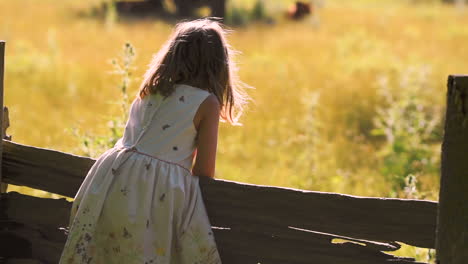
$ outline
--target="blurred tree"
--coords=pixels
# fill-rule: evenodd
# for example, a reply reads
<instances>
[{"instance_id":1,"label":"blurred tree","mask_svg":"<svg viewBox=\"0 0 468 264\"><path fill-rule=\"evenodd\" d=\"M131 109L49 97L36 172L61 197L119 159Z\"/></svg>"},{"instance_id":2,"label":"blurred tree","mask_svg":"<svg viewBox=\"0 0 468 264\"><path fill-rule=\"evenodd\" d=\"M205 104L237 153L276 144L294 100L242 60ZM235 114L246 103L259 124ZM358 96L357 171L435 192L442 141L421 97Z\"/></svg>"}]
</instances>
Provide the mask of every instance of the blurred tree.
<instances>
[{"instance_id":1,"label":"blurred tree","mask_svg":"<svg viewBox=\"0 0 468 264\"><path fill-rule=\"evenodd\" d=\"M464 4L468 1L466 0L443 0L441 1L445 3L449 3L453 4L454 3L458 5L463 5L461 6L466 5Z\"/></svg>"},{"instance_id":2,"label":"blurred tree","mask_svg":"<svg viewBox=\"0 0 468 264\"><path fill-rule=\"evenodd\" d=\"M225 8L226 0L174 0L177 10L178 15L185 17L189 17L194 15L195 8L196 9L204 6L208 6L211 10L211 16L219 17L224 18L225 14Z\"/></svg>"},{"instance_id":3,"label":"blurred tree","mask_svg":"<svg viewBox=\"0 0 468 264\"><path fill-rule=\"evenodd\" d=\"M128 0L130 1L119 1L115 2L115 6L117 11L121 14L132 15L153 15L157 12L163 11L164 10L162 2L162 0L152 0L134 1Z\"/></svg>"},{"instance_id":4,"label":"blurred tree","mask_svg":"<svg viewBox=\"0 0 468 264\"><path fill-rule=\"evenodd\" d=\"M225 14L225 6L226 0L171 0L175 6L177 15L184 17L191 17L195 16L195 9L206 6L210 8L211 12L210 16L212 16L224 18ZM163 0L125 0L115 2L116 8L119 13L123 13L129 15L152 15L157 14L157 12L166 11L168 10L164 10Z\"/></svg>"}]
</instances>

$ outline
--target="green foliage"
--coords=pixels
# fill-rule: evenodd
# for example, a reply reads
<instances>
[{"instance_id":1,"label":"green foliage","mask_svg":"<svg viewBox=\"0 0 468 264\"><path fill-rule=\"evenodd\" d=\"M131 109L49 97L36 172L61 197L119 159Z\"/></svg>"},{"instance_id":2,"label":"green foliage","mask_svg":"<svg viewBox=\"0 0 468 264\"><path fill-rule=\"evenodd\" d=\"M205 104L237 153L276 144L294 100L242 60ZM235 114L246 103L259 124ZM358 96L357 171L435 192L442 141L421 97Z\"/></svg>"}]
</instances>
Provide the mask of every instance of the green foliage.
<instances>
[{"instance_id":1,"label":"green foliage","mask_svg":"<svg viewBox=\"0 0 468 264\"><path fill-rule=\"evenodd\" d=\"M123 53L121 54L119 58L113 59L112 58L111 63L114 69L112 73L121 76L121 81L118 87L121 92L122 98L121 106L123 114L125 115L125 120L127 117L129 102L128 91L132 78L132 72L134 69L133 64L135 57L135 49L130 43L126 43L123 49Z\"/></svg>"},{"instance_id":2,"label":"green foliage","mask_svg":"<svg viewBox=\"0 0 468 264\"><path fill-rule=\"evenodd\" d=\"M266 22L271 21L267 14L267 10L263 0L256 0L252 8L250 9L243 6L239 6L233 4L228 7L225 20L226 24L237 26L244 26L250 23L255 22Z\"/></svg>"},{"instance_id":3,"label":"green foliage","mask_svg":"<svg viewBox=\"0 0 468 264\"><path fill-rule=\"evenodd\" d=\"M226 24L239 26L243 26L246 25L249 21L248 13L246 9L234 6L233 6L227 10L225 20Z\"/></svg>"},{"instance_id":4,"label":"green foliage","mask_svg":"<svg viewBox=\"0 0 468 264\"><path fill-rule=\"evenodd\" d=\"M121 80L117 87L121 94L121 99L120 103L121 107L121 115L112 118L108 123L108 134L97 136L85 133L83 134L76 130L73 131L75 136L79 138L81 142L81 153L87 156L96 157L103 153L106 150L114 146L118 140L122 137L126 122L128 118L129 105L130 105L128 93L128 88L132 80L132 72L134 69L133 64L135 57L135 48L129 43L125 43L122 54L117 58L112 59L111 62L114 70L110 73L120 76Z\"/></svg>"},{"instance_id":5,"label":"green foliage","mask_svg":"<svg viewBox=\"0 0 468 264\"><path fill-rule=\"evenodd\" d=\"M382 100L381 104L377 109L377 114L374 120L375 129L371 132L377 136L383 136L386 140L379 153L383 161L381 172L392 184L391 196L397 196L400 191L404 191L409 196L413 197L418 196L417 187L417 177L424 173L437 173L439 166L438 153L432 143L439 140L437 130L441 122L440 108L434 105L427 97L431 94L427 76L429 72L426 68L417 67L405 69L397 74L393 79L388 76L380 77L378 93Z\"/></svg>"},{"instance_id":6,"label":"green foliage","mask_svg":"<svg viewBox=\"0 0 468 264\"><path fill-rule=\"evenodd\" d=\"M107 28L109 29L113 28L112 27L116 22L118 18L118 13L117 13L115 0L110 0L104 5L105 9L105 23Z\"/></svg>"},{"instance_id":7,"label":"green foliage","mask_svg":"<svg viewBox=\"0 0 468 264\"><path fill-rule=\"evenodd\" d=\"M305 114L305 118L301 120L301 128L298 136L289 142L284 151L288 149L295 148L302 150L297 153L294 159L294 167L295 171L301 171L305 174L300 177L296 177L296 183L299 188L306 189L312 189L314 185L316 185L323 173L324 165L326 166L322 159L324 138L322 138L323 129L323 125L320 120L319 115L319 111L320 105L319 101L320 97L319 93L315 92L304 96L302 103Z\"/></svg>"},{"instance_id":8,"label":"green foliage","mask_svg":"<svg viewBox=\"0 0 468 264\"><path fill-rule=\"evenodd\" d=\"M266 17L266 12L265 5L263 1L264 0L257 0L255 3L251 12L251 19L254 21L260 21L265 19Z\"/></svg>"}]
</instances>

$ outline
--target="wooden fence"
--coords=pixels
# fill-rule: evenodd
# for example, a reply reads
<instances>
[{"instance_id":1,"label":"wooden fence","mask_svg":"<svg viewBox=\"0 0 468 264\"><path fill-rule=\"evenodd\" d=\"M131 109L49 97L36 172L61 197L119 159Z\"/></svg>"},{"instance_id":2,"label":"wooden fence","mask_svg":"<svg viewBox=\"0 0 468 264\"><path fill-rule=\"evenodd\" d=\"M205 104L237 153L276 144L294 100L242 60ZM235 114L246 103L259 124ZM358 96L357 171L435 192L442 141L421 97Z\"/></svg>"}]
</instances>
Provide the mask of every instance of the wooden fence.
<instances>
[{"instance_id":1,"label":"wooden fence","mask_svg":"<svg viewBox=\"0 0 468 264\"><path fill-rule=\"evenodd\" d=\"M393 256L391 252L399 249L401 243L427 248L435 248L437 219L439 224L447 219L438 214L438 205L435 201L364 197L263 186L202 178L200 184L223 264L303 264L307 263L322 264L389 264L420 263L411 258ZM64 199L39 198L12 192L0 195L0 257L7 263L57 263L66 238L62 228L68 224L71 203ZM74 197L88 170L95 163L93 159L56 151L18 144L3 139L0 150L3 146L0 181L4 183L26 186L70 197ZM443 187L460 192L468 181L452 181L462 185L457 187L446 183ZM445 242L454 236L451 225L447 224ZM451 144L444 144L446 157L450 152ZM445 204L451 204L451 196L445 196ZM454 209L468 211L465 204ZM456 198L466 199L466 190ZM461 251L466 242L457 242ZM463 217L457 227L466 225ZM458 216L451 211L450 217ZM466 111L462 106L457 111ZM440 264L460 262L446 262Z\"/></svg>"},{"instance_id":2,"label":"wooden fence","mask_svg":"<svg viewBox=\"0 0 468 264\"><path fill-rule=\"evenodd\" d=\"M204 178L200 183L211 222L214 228L215 235L224 263L357 263L418 263L408 258L395 257L381 251L394 251L400 247L397 241L421 247L434 248L437 210L437 203L430 201L360 197L332 193L314 192L244 184ZM94 160L65 153L3 141L3 181L11 184L27 186L71 197L76 193L87 171L92 165ZM67 226L70 203L63 199L47 199L28 196L12 192L2 195L2 210L7 217L5 221L13 227L9 236L18 237L18 243L31 246L32 254L14 257L33 258L45 263L57 263L66 236L58 228ZM331 243L337 237L351 242L340 244ZM11 243L12 248L20 248Z\"/></svg>"}]
</instances>

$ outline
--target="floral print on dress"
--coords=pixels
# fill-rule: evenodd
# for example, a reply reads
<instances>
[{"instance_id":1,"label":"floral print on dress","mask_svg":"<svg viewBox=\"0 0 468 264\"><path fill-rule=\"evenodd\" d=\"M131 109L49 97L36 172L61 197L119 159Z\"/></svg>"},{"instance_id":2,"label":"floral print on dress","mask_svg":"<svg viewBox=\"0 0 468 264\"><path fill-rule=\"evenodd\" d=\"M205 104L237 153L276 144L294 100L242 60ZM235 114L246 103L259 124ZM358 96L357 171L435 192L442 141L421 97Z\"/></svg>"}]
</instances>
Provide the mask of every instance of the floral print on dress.
<instances>
[{"instance_id":1,"label":"floral print on dress","mask_svg":"<svg viewBox=\"0 0 468 264\"><path fill-rule=\"evenodd\" d=\"M67 246L74 245L73 250L68 252L67 259L63 255L60 263L75 264L108 264L110 259L113 259L112 264L138 264L145 263L154 264L158 263L166 264L170 263L171 256L169 252L189 256L192 261L180 263L195 264L220 264L219 256L213 238L211 229L206 230L201 226L189 226L178 240L179 246L170 251L167 246L156 240L148 245L153 248L152 252L145 252L145 244L144 240L135 240L135 232L140 228L136 225L120 226L119 231L102 224L93 224L92 222L97 218L95 212L90 205L85 205L74 220L71 228L71 232L67 241ZM152 224L149 219L145 219L144 226L147 231L143 231L139 234L151 233L150 229ZM166 193L162 193L157 199L163 203L166 198ZM80 222L81 216L87 216L91 217L85 222Z\"/></svg>"},{"instance_id":2,"label":"floral print on dress","mask_svg":"<svg viewBox=\"0 0 468 264\"><path fill-rule=\"evenodd\" d=\"M212 239L207 239L207 234L212 232L210 231L207 233L199 227L192 227L188 230L186 230L180 239L186 241L183 243L190 243L190 245L183 245L182 251L182 255L195 256L197 257L193 259L193 264L221 264L219 257L217 249Z\"/></svg>"},{"instance_id":3,"label":"floral print on dress","mask_svg":"<svg viewBox=\"0 0 468 264\"><path fill-rule=\"evenodd\" d=\"M125 187L120 190L123 195L126 196L129 192L129 190Z\"/></svg>"}]
</instances>

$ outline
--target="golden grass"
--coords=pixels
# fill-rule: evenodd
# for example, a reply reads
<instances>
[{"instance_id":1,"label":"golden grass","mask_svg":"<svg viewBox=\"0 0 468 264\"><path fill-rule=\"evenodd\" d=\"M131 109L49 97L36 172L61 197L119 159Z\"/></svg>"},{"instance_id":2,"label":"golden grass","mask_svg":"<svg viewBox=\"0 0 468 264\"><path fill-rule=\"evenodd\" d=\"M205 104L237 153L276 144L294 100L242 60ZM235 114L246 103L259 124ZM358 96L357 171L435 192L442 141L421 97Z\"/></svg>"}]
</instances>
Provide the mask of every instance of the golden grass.
<instances>
[{"instance_id":1,"label":"golden grass","mask_svg":"<svg viewBox=\"0 0 468 264\"><path fill-rule=\"evenodd\" d=\"M428 84L423 96L442 109L445 103L446 78L450 74L467 72L468 64L468 17L465 12L432 1L416 4L412 1L329 0L325 1L316 18L296 23L285 21L280 17L274 25L253 24L236 30L229 38L233 46L243 53L238 58L242 80L257 88L249 91L254 101L244 116L242 127L231 127L225 124L221 125L217 171L217 177L246 182L370 196L389 196L389 183L380 173L381 160L376 153L382 144L382 139L371 135L376 108L380 102L377 92L377 80L383 76L395 76L409 69L429 69ZM119 91L115 88L118 78L109 74L109 60L119 54L124 43L130 41L138 51L134 77L141 76L152 55L167 37L172 25L156 20L117 22L80 17L76 14L101 1L44 0L39 3L32 0L0 0L0 37L7 41L5 104L10 107L11 128L9 132L17 142L78 153L78 141L71 133L72 127L95 135L107 132L107 120L119 113ZM427 199L437 200L439 175L430 173L419 176L420 188ZM273 11L282 10L290 1L272 1L268 8ZM140 79L136 78L130 93L135 94ZM250 5L250 0L239 1L239 5Z\"/></svg>"},{"instance_id":2,"label":"golden grass","mask_svg":"<svg viewBox=\"0 0 468 264\"><path fill-rule=\"evenodd\" d=\"M379 160L374 157L378 143L369 134L378 101L376 94L376 82L379 76L396 74L410 67L430 67L428 92L435 104L443 105L447 74L463 72L467 65L468 50L465 44L468 37L467 17L451 7L437 4L410 4L405 1L384 1L378 5L369 1L328 1L319 11L319 25L311 20L295 23L279 20L276 25L257 24L235 30L230 39L234 47L242 52L239 58L241 79L257 88L249 91L254 100L243 119L244 127L221 126L218 165L218 177L269 185L291 186L326 191L335 191L363 195L387 196L386 183L378 174ZM138 54L135 76L141 76L151 56L160 46L170 31L171 26L161 21L133 21L126 23L108 23L97 19L77 17L78 11L85 10L99 1L43 1L39 6L32 0L11 1L1 0L0 19L0 36L7 40L5 100L11 111L12 126L10 132L18 142L75 152L78 142L69 129L74 128L97 134L106 132L106 121L118 112L119 93L115 87L118 78L109 74L111 67L108 61L119 53L123 44L128 40L136 47ZM437 175L430 175L430 179L422 179L434 193L430 198L436 199ZM319 130L316 141L307 134L311 125ZM316 154L315 164L309 164L306 155ZM321 172L317 176L306 170L312 167ZM131 94L137 90L138 78L131 89ZM311 105L312 98L318 95L317 105Z\"/></svg>"}]
</instances>

